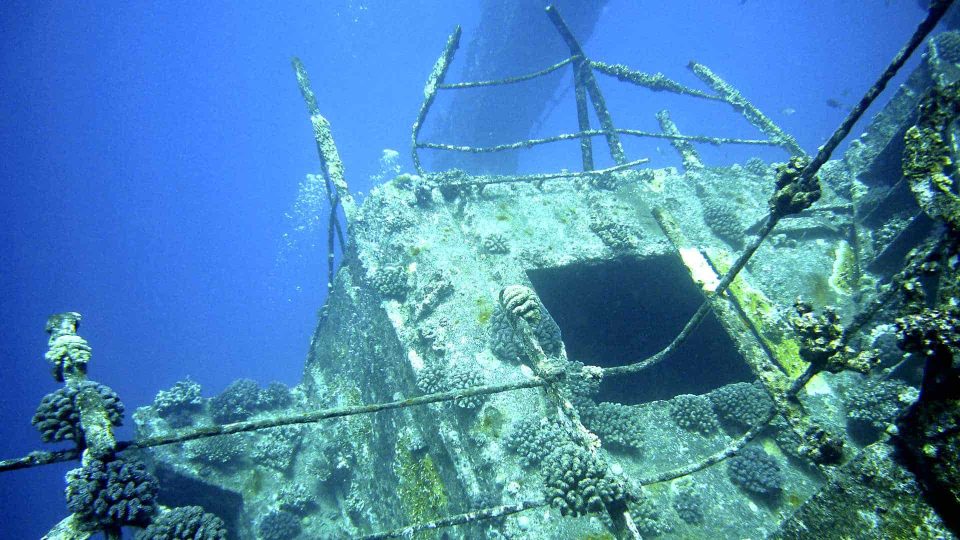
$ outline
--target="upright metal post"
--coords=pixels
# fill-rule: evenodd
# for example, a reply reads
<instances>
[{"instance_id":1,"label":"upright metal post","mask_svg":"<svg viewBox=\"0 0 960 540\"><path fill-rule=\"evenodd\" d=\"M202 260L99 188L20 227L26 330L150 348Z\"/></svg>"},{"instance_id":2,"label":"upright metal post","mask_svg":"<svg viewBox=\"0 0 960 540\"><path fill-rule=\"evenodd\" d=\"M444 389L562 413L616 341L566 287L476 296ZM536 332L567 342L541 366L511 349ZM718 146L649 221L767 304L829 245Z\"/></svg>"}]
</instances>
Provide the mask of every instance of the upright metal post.
<instances>
[{"instance_id":1,"label":"upright metal post","mask_svg":"<svg viewBox=\"0 0 960 540\"><path fill-rule=\"evenodd\" d=\"M581 85L586 89L605 135L612 157L618 165L627 162L621 143L599 87L593 74L590 62L579 43L568 27L555 6L551 5L546 8L546 13L566 43L574 60L574 75L575 85ZM578 102L578 114L581 107Z\"/></svg>"},{"instance_id":2,"label":"upright metal post","mask_svg":"<svg viewBox=\"0 0 960 540\"><path fill-rule=\"evenodd\" d=\"M586 97L586 90L580 79L575 76L574 80L579 132L583 133L590 130L589 112ZM591 135L581 135L580 140L583 168L584 171L590 171L594 170L594 166ZM574 72L576 75L576 67L574 67Z\"/></svg>"},{"instance_id":3,"label":"upright metal post","mask_svg":"<svg viewBox=\"0 0 960 540\"><path fill-rule=\"evenodd\" d=\"M455 53L458 48L461 35L461 27L458 25L448 39L444 50L429 76L424 89L424 99L412 128L412 157L415 168L420 176L426 174L420 162L418 151L418 136L424 120L435 98L438 88L443 82L447 71Z\"/></svg>"}]
</instances>

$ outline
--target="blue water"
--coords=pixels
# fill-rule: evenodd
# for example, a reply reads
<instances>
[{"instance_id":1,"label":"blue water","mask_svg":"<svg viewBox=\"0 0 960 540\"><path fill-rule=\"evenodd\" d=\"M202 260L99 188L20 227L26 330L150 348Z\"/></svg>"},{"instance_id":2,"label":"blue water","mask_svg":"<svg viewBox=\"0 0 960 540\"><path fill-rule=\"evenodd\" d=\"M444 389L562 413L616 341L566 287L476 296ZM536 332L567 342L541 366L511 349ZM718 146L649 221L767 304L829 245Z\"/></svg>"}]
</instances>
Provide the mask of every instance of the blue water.
<instances>
[{"instance_id":1,"label":"blue water","mask_svg":"<svg viewBox=\"0 0 960 540\"><path fill-rule=\"evenodd\" d=\"M0 458L19 456L41 446L29 418L43 395L57 388L44 361L46 316L71 309L85 315L80 332L94 347L90 376L116 389L131 411L151 401L157 392L189 374L211 396L239 377L296 384L325 289L325 232L300 237L291 249L282 238L296 225L286 218L305 174L319 169L307 115L290 67L290 56L299 55L309 70L322 112L331 122L353 191L368 191L383 148L399 150L403 169L410 170L409 139L425 80L455 23L464 25L464 44L476 33L480 12L477 1L362 2L356 1L253 3L40 3L7 1L0 5L0 206L0 356L3 390L0 394ZM853 105L924 16L916 1L686 1L665 3L609 0L585 49L594 58L666 75L695 87L701 85L685 67L691 58L710 66L813 152L829 136L846 112L827 104L828 98ZM0 538L38 538L66 514L62 478L69 464L0 475ZM683 132L755 137L752 127L730 112L614 84L601 80L619 126L656 130L653 113L667 103ZM561 146L520 159L523 171L550 172L560 163L577 164L576 146ZM569 91L551 115L543 118L540 136L575 130L575 117ZM753 152L722 148L702 150L708 165L741 162ZM639 145L627 148L634 159L651 150L652 166L678 165L670 149ZM549 35L557 44L557 61L567 55L558 37ZM763 156L780 160L784 153L770 149ZM453 65L452 81L463 66Z\"/></svg>"}]
</instances>

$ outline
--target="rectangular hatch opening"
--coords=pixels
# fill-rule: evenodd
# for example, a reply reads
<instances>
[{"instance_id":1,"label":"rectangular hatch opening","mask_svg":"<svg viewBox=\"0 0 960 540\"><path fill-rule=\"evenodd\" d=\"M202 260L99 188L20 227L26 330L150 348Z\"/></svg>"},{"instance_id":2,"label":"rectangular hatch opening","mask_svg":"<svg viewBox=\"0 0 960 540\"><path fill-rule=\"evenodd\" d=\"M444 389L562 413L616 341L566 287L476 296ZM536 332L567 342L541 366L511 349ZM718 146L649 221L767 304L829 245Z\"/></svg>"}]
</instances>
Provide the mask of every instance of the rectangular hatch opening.
<instances>
[{"instance_id":1,"label":"rectangular hatch opening","mask_svg":"<svg viewBox=\"0 0 960 540\"><path fill-rule=\"evenodd\" d=\"M703 296L676 255L663 255L645 258L625 257L610 261L583 263L544 269L529 270L527 274L544 305L559 326L569 360L604 367L621 366L639 361L661 350L676 336L703 301ZM669 399L679 394L701 394L730 383L750 380L754 377L716 317L711 312L672 356L638 374L603 379L597 400L632 404Z\"/></svg>"}]
</instances>

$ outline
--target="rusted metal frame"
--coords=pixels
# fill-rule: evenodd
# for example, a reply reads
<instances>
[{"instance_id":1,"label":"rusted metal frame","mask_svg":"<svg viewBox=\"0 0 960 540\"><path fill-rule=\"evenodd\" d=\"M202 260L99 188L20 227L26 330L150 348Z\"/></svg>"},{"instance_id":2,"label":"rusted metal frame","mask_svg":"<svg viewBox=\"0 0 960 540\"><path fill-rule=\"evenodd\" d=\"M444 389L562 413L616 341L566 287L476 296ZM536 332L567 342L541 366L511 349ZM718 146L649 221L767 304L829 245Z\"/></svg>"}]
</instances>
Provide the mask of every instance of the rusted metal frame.
<instances>
[{"instance_id":1,"label":"rusted metal frame","mask_svg":"<svg viewBox=\"0 0 960 540\"><path fill-rule=\"evenodd\" d=\"M909 55L937 23L953 0L948 0L943 2L933 4L926 19L920 24L908 44L900 51L880 78L866 94L854 112L859 111L859 115L852 114L838 127L829 143L821 148L816 158L801 172L801 176L812 178L817 172L862 113L876 97L889 80L903 64ZM663 360L675 350L710 310L710 302L703 303L684 328L667 347L652 356L631 365L604 369L602 375L607 376L638 372ZM781 213L771 212L767 217L758 235L741 255L716 286L714 296L723 294L752 255L773 229L781 217ZM806 372L786 389L785 396L791 405L787 410L786 419L794 430L802 429L805 425L797 415L799 405L793 397L802 389L804 383L810 379ZM845 332L842 338L847 339L853 334ZM867 319L861 319L860 325ZM670 477L664 476L664 481Z\"/></svg>"},{"instance_id":2,"label":"rusted metal frame","mask_svg":"<svg viewBox=\"0 0 960 540\"><path fill-rule=\"evenodd\" d=\"M924 41L953 3L953 0L939 0L931 3L926 17L918 26L906 44L898 52L878 79L868 90L844 120L801 173L802 176L811 177L815 175L865 112L911 55ZM841 341L846 344L855 333L875 315L878 310L898 292L899 287L890 287L885 291L870 305L855 318L854 323L844 330ZM908 262L907 267L894 278L894 284L903 283L916 269L917 261L925 258L936 252L940 243L931 243L929 252ZM812 367L795 381L790 391L797 394L816 373Z\"/></svg>"},{"instance_id":3,"label":"rusted metal frame","mask_svg":"<svg viewBox=\"0 0 960 540\"><path fill-rule=\"evenodd\" d=\"M780 368L776 359L763 341L753 323L745 314L736 297L728 290L723 294L716 294L715 284L719 283L715 264L684 235L679 225L669 213L662 209L657 209L652 212L660 228L690 273L693 280L698 282L699 288L750 369L761 382L781 412L785 411L788 406L783 398L785 389L790 386L790 380ZM696 275L697 272L711 272L711 275Z\"/></svg>"},{"instance_id":4,"label":"rusted metal frame","mask_svg":"<svg viewBox=\"0 0 960 540\"><path fill-rule=\"evenodd\" d=\"M545 69L532 73L524 75L497 80L451 83L438 84L436 89L461 89L512 84L529 80L546 75L561 68L574 60L571 56Z\"/></svg>"},{"instance_id":5,"label":"rusted metal frame","mask_svg":"<svg viewBox=\"0 0 960 540\"><path fill-rule=\"evenodd\" d=\"M725 101L718 95L687 87L668 78L661 73L657 73L652 75L635 70L621 64L609 64L597 61L591 61L591 68L603 74L615 78L623 82L628 82L638 86L650 89L654 91L666 91L678 94L718 101Z\"/></svg>"},{"instance_id":6,"label":"rusted metal frame","mask_svg":"<svg viewBox=\"0 0 960 540\"><path fill-rule=\"evenodd\" d=\"M574 60L574 76L575 84L582 84L586 89L606 138L612 158L618 165L627 161L625 155L610 114L606 106L605 100L600 90L591 68L590 62L578 41L572 33L555 6L551 5L545 8L548 16L567 45Z\"/></svg>"},{"instance_id":7,"label":"rusted metal frame","mask_svg":"<svg viewBox=\"0 0 960 540\"><path fill-rule=\"evenodd\" d=\"M418 152L418 137L426 116L435 99L438 88L442 84L454 55L459 46L462 29L458 24L448 39L443 52L436 62L428 78L424 88L424 98L412 128L412 157L415 169L421 176L426 174L421 163Z\"/></svg>"},{"instance_id":8,"label":"rusted metal frame","mask_svg":"<svg viewBox=\"0 0 960 540\"><path fill-rule=\"evenodd\" d=\"M421 142L417 144L418 148L474 153L489 153L530 148L537 145L596 136L607 135L604 130L588 130L575 133L570 133L537 139L533 139L487 147L478 147L454 145L441 143ZM621 128L615 128L615 133L639 137L655 138L673 141L704 143L715 145L728 144L737 144L763 146L777 146L777 143L768 140L731 138L691 135L686 135L650 132Z\"/></svg>"},{"instance_id":9,"label":"rusted metal frame","mask_svg":"<svg viewBox=\"0 0 960 540\"><path fill-rule=\"evenodd\" d=\"M792 155L805 156L804 150L800 147L795 138L785 132L748 100L734 87L715 74L707 67L692 60L688 65L695 75L716 91L721 98L728 103L749 122L765 134L770 137L772 141L786 150Z\"/></svg>"},{"instance_id":10,"label":"rusted metal frame","mask_svg":"<svg viewBox=\"0 0 960 540\"><path fill-rule=\"evenodd\" d=\"M685 171L688 172L704 169L704 165L693 145L687 140L680 139L681 135L676 125L673 121L668 110L665 109L660 111L656 115L657 119L664 134L672 137L671 144L681 157L683 166Z\"/></svg>"},{"instance_id":11,"label":"rusted metal frame","mask_svg":"<svg viewBox=\"0 0 960 540\"><path fill-rule=\"evenodd\" d=\"M858 105L834 132L827 144L823 145L817 154L800 174L800 178L813 178L865 110L876 98L896 72L937 23L948 7L952 4L952 0L945 0L933 4L926 18L918 27L906 46L897 54L888 67L861 100ZM629 365L604 369L604 376L638 372L659 362L668 357L706 315L710 309L709 302L704 302L684 328L666 348L645 359ZM722 294L783 216L781 213L770 212L757 235L724 276L717 288L715 294ZM704 66L691 61L690 66L698 76L708 81L715 80L724 90L717 89L721 93L726 92L739 97L740 101L758 114L763 114L751 106L737 91L715 76ZM770 122L774 129L780 130Z\"/></svg>"},{"instance_id":12,"label":"rusted metal frame","mask_svg":"<svg viewBox=\"0 0 960 540\"><path fill-rule=\"evenodd\" d=\"M658 474L653 478L659 481L676 478L705 468L735 454L777 414L781 415L797 436L802 438L809 424L803 420L807 415L802 405L791 391L793 381L780 366L781 362L775 356L733 293L729 289L722 294L714 294L714 284L719 282L717 276L717 265L705 254L686 238L677 222L664 210L658 209L653 212L656 221L690 272L693 279L697 282L721 325L730 337L745 363L757 378L772 401L773 407L766 420L751 428L749 437L739 441L721 451L698 463L692 463L679 469Z\"/></svg>"}]
</instances>

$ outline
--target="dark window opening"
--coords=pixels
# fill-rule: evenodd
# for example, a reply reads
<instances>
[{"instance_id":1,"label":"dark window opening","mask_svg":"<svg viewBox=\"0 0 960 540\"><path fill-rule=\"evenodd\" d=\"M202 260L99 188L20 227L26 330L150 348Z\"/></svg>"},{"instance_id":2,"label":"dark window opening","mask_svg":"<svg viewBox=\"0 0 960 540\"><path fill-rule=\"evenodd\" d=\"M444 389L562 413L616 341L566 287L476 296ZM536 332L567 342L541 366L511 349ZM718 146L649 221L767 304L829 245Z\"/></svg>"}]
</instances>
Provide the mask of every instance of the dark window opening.
<instances>
[{"instance_id":1,"label":"dark window opening","mask_svg":"<svg viewBox=\"0 0 960 540\"><path fill-rule=\"evenodd\" d=\"M562 267L528 271L528 275L543 303L560 328L569 359L603 367L624 365L641 360L662 349L677 335L702 302L703 297L678 257L670 255L642 259L624 258L609 262L576 264ZM665 399L684 393L701 394L729 383L753 380L753 375L712 312L672 356L638 374L604 379L597 400L632 404Z\"/></svg>"}]
</instances>

